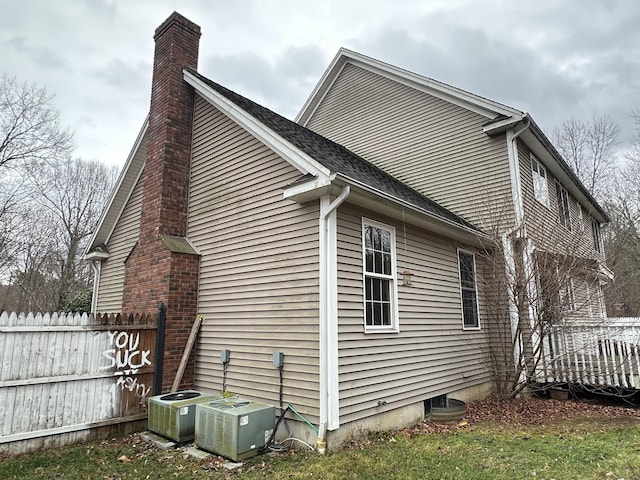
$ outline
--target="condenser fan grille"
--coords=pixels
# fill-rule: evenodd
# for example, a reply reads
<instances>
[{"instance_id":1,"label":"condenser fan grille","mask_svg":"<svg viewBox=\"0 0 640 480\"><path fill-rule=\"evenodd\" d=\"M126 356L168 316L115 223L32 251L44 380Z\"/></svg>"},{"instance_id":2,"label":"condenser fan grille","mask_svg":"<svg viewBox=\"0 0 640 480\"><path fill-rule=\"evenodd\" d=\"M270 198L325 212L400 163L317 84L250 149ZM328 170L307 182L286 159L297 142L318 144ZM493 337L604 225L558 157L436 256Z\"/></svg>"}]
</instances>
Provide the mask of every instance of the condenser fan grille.
<instances>
[{"instance_id":1,"label":"condenser fan grille","mask_svg":"<svg viewBox=\"0 0 640 480\"><path fill-rule=\"evenodd\" d=\"M201 393L194 391L189 391L185 392L177 392L165 395L160 398L163 401L175 401L192 399L201 396Z\"/></svg>"}]
</instances>

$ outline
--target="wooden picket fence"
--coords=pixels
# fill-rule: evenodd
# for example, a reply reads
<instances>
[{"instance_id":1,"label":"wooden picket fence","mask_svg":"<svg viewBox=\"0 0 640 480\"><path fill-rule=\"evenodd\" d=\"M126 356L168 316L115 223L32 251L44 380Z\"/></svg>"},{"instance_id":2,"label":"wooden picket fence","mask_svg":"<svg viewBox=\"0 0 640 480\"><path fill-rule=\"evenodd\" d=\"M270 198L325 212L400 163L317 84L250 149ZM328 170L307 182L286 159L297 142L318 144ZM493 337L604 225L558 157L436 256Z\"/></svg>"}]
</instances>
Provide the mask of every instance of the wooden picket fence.
<instances>
[{"instance_id":1,"label":"wooden picket fence","mask_svg":"<svg viewBox=\"0 0 640 480\"><path fill-rule=\"evenodd\" d=\"M577 384L594 387L633 389L640 389L640 318L609 318L605 323L591 324L571 324L554 326L548 336L543 340L542 357L538 365L537 378L540 383L560 383Z\"/></svg>"},{"instance_id":2,"label":"wooden picket fence","mask_svg":"<svg viewBox=\"0 0 640 480\"><path fill-rule=\"evenodd\" d=\"M109 434L115 428L123 429L132 422L140 422L146 419L146 401L150 394L154 382L157 315L141 315L122 317L118 315L95 316L84 314L20 314L3 312L0 316L0 453L21 453L79 442Z\"/></svg>"}]
</instances>

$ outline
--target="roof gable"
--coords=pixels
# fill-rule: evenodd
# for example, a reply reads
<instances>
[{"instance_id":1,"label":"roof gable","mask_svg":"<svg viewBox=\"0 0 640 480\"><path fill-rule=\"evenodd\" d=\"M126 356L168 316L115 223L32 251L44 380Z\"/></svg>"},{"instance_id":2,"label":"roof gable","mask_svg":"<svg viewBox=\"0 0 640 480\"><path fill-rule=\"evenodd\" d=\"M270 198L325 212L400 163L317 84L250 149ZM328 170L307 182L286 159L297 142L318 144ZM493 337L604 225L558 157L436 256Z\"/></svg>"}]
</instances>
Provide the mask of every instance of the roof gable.
<instances>
[{"instance_id":1,"label":"roof gable","mask_svg":"<svg viewBox=\"0 0 640 480\"><path fill-rule=\"evenodd\" d=\"M243 112L234 112L233 116L244 126L246 121L257 122L262 132L261 139L271 146L288 145L291 149L291 153L284 150L277 152L294 163L301 154L310 160L309 164L314 164L316 172L329 175L331 179L340 178L347 183L366 188L381 197L410 205L428 215L465 230L483 234L479 229L463 219L390 175L344 147L232 91L190 69L185 71L185 77L196 89L225 113L229 113L229 102ZM303 173L315 175L313 171L305 171L299 167ZM249 125L251 130L256 130L256 125ZM289 158L292 152L295 158Z\"/></svg>"},{"instance_id":2,"label":"roof gable","mask_svg":"<svg viewBox=\"0 0 640 480\"><path fill-rule=\"evenodd\" d=\"M345 65L349 63L359 67L373 72L431 95L442 99L482 115L491 120L498 118L513 117L516 121L522 119L524 112L444 83L383 62L367 56L347 49L341 48L325 72L298 114L295 121L305 126L315 110L340 74Z\"/></svg>"},{"instance_id":3,"label":"roof gable","mask_svg":"<svg viewBox=\"0 0 640 480\"><path fill-rule=\"evenodd\" d=\"M112 234L116 224L134 189L142 173L145 163L147 138L148 116L144 122L135 141L131 151L117 181L106 206L103 211L97 227L90 240L85 251L85 256L94 250L97 245L107 244Z\"/></svg>"},{"instance_id":4,"label":"roof gable","mask_svg":"<svg viewBox=\"0 0 640 480\"><path fill-rule=\"evenodd\" d=\"M520 138L526 143L577 199L585 205L600 222L608 222L609 218L604 210L587 190L549 140L528 113L444 83L409 71L347 49L341 48L323 75L296 117L296 122L306 126L342 72L346 65L350 64L451 103L486 117L487 121L483 128L484 133L490 136L501 134L510 129L524 129Z\"/></svg>"}]
</instances>

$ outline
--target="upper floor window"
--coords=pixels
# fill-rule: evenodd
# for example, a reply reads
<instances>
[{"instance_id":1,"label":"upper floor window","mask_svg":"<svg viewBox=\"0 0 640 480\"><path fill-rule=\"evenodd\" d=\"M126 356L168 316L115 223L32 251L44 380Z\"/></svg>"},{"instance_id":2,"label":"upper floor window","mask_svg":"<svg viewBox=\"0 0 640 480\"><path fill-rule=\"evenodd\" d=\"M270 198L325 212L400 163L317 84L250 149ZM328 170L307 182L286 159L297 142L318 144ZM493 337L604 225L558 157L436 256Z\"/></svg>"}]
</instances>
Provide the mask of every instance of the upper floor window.
<instances>
[{"instance_id":1,"label":"upper floor window","mask_svg":"<svg viewBox=\"0 0 640 480\"><path fill-rule=\"evenodd\" d=\"M592 219L592 232L594 248L598 253L601 253L601 246L600 227L599 223L594 219Z\"/></svg>"},{"instance_id":2,"label":"upper floor window","mask_svg":"<svg viewBox=\"0 0 640 480\"><path fill-rule=\"evenodd\" d=\"M531 154L531 163L533 182L534 196L539 202L548 207L549 203L548 189L546 168Z\"/></svg>"},{"instance_id":3,"label":"upper floor window","mask_svg":"<svg viewBox=\"0 0 640 480\"><path fill-rule=\"evenodd\" d=\"M365 313L365 331L382 331L397 330L397 296L396 275L395 228L363 219L363 250Z\"/></svg>"},{"instance_id":4,"label":"upper floor window","mask_svg":"<svg viewBox=\"0 0 640 480\"><path fill-rule=\"evenodd\" d=\"M463 319L463 328L467 329L480 328L477 295L476 271L475 264L475 258L474 254L462 250L458 250L459 269Z\"/></svg>"},{"instance_id":5,"label":"upper floor window","mask_svg":"<svg viewBox=\"0 0 640 480\"><path fill-rule=\"evenodd\" d=\"M571 225L569 205L569 200L568 193L564 187L558 182L556 182L556 189L558 208L559 222L571 232Z\"/></svg>"}]
</instances>

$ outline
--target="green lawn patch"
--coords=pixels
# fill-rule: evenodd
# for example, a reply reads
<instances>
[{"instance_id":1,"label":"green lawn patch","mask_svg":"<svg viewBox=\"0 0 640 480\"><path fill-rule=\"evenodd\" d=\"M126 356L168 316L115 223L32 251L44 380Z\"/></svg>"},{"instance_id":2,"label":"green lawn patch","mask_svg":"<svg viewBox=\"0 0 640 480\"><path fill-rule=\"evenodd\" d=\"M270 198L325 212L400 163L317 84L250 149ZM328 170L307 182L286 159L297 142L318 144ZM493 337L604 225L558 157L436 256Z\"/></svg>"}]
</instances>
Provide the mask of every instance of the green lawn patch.
<instances>
[{"instance_id":1,"label":"green lawn patch","mask_svg":"<svg viewBox=\"0 0 640 480\"><path fill-rule=\"evenodd\" d=\"M131 479L226 479L231 478L254 479L368 479L375 480L398 479L511 479L640 479L640 425L637 418L593 420L573 419L546 425L516 426L493 421L486 421L442 431L431 432L417 428L386 434L379 434L324 457L308 452L263 455L246 461L240 469L230 472L222 467L224 459L214 456L203 461L187 456L182 449L163 451L155 448L133 435L119 439L36 453L0 461L0 478L5 479Z\"/></svg>"}]
</instances>

